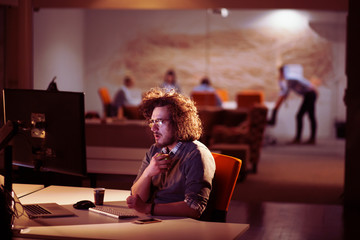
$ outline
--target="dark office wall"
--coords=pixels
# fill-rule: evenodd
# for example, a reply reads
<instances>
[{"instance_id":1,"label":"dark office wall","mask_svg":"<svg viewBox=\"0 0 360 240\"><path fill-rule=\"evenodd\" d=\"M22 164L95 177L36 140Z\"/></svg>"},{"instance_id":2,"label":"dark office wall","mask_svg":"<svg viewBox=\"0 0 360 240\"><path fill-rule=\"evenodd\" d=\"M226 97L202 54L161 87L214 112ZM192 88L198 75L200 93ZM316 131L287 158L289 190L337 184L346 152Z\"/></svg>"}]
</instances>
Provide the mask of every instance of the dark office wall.
<instances>
[{"instance_id":1,"label":"dark office wall","mask_svg":"<svg viewBox=\"0 0 360 240\"><path fill-rule=\"evenodd\" d=\"M19 13L17 7L7 6L0 6L0 76L0 89L3 89L4 87L11 88L15 88L19 86L18 72L18 51L18 19Z\"/></svg>"},{"instance_id":2,"label":"dark office wall","mask_svg":"<svg viewBox=\"0 0 360 240\"><path fill-rule=\"evenodd\" d=\"M359 208L360 198L360 173L359 175L360 167L360 153L359 149L360 141L360 130L359 126L360 120L360 97L359 93L360 87L360 69L358 65L360 53L360 44L359 46L360 38L359 29L360 17L359 13L360 9L360 4L358 0L349 0L348 23L347 56L347 67L348 83L345 100L347 105L346 144L345 176L345 183L344 202L346 206L355 206Z\"/></svg>"},{"instance_id":3,"label":"dark office wall","mask_svg":"<svg viewBox=\"0 0 360 240\"><path fill-rule=\"evenodd\" d=\"M5 47L5 7L1 6L0 7L0 89L2 89L4 88L5 70L5 53L4 55Z\"/></svg>"}]
</instances>

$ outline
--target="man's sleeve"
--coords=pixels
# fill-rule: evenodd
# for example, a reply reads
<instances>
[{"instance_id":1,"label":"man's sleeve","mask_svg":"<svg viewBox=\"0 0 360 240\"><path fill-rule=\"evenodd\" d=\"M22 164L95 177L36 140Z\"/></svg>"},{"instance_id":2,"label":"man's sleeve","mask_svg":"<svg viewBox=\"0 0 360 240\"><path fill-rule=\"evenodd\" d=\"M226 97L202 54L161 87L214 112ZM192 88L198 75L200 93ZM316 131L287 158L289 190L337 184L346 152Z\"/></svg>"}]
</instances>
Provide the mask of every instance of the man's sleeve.
<instances>
[{"instance_id":1,"label":"man's sleeve","mask_svg":"<svg viewBox=\"0 0 360 240\"><path fill-rule=\"evenodd\" d=\"M210 151L201 151L196 154L192 154L192 156L187 162L185 169L186 179L185 202L192 208L197 210L201 214L205 210L210 194L212 186L212 180L214 176L215 170L215 163Z\"/></svg>"}]
</instances>

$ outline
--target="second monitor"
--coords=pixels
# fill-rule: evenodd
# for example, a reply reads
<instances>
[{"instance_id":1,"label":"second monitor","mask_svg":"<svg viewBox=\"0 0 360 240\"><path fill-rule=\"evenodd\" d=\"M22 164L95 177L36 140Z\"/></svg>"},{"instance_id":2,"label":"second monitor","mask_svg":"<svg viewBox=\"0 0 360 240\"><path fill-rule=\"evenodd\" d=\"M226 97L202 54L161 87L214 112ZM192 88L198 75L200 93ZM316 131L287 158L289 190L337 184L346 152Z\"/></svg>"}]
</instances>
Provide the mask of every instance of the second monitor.
<instances>
[{"instance_id":1,"label":"second monitor","mask_svg":"<svg viewBox=\"0 0 360 240\"><path fill-rule=\"evenodd\" d=\"M15 165L26 167L35 168L41 171L47 171L67 174L79 176L86 176L86 161L85 127L84 108L84 94L76 92L65 92L61 91L55 92L40 90L8 89L3 89L3 102L4 124L8 121L16 122L19 127L17 132L9 144L12 146L12 160Z\"/></svg>"}]
</instances>

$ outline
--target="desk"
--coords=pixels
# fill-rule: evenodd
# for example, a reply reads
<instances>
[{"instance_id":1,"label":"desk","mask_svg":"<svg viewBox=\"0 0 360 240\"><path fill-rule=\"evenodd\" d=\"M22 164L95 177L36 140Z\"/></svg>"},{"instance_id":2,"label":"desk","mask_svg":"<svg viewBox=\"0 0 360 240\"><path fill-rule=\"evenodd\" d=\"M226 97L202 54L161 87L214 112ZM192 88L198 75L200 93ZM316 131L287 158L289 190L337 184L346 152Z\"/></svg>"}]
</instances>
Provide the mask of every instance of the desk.
<instances>
[{"instance_id":1,"label":"desk","mask_svg":"<svg viewBox=\"0 0 360 240\"><path fill-rule=\"evenodd\" d=\"M43 203L55 202L61 205L72 204L76 203L77 201L84 200L89 200L94 201L93 189L91 188L80 187L58 186L52 185L41 190L33 193L22 198L21 199L22 204ZM105 189L104 202L119 201L125 201L130 194L130 190L121 190Z\"/></svg>"},{"instance_id":2,"label":"desk","mask_svg":"<svg viewBox=\"0 0 360 240\"><path fill-rule=\"evenodd\" d=\"M39 190L44 188L44 185L36 184L26 184L14 183L13 186L13 190L17 195L20 198L35 192Z\"/></svg>"},{"instance_id":3,"label":"desk","mask_svg":"<svg viewBox=\"0 0 360 240\"><path fill-rule=\"evenodd\" d=\"M23 238L50 239L153 239L159 240L164 239L219 239L234 239L238 237L242 234L249 228L248 224L206 222L199 221L187 218L165 217L159 216L163 221L159 223L145 224L139 225L132 222L134 220L119 220L84 210L77 210L72 208L72 204L77 201L85 199L93 199L93 192L91 188L66 187L58 186L51 186L26 196L21 199L22 203L56 202L62 204L67 204L71 203L71 205L65 205L65 207L73 211L78 217L68 217L52 219L39 219L22 221L21 225L28 226L21 233L16 235L16 237ZM124 201L129 194L129 191L107 189L105 193L105 204L108 205L125 205ZM16 223L20 221L22 219L18 219Z\"/></svg>"},{"instance_id":4,"label":"desk","mask_svg":"<svg viewBox=\"0 0 360 240\"><path fill-rule=\"evenodd\" d=\"M87 121L85 128L86 133L87 155L87 172L97 174L114 174L137 175L141 162L149 148L154 142L154 137L149 127L144 120L121 120L121 121L105 123Z\"/></svg>"},{"instance_id":5,"label":"desk","mask_svg":"<svg viewBox=\"0 0 360 240\"><path fill-rule=\"evenodd\" d=\"M246 224L202 222L186 218L185 219L165 220L159 223L147 224L140 225L132 223L118 223L102 224L84 225L61 226L41 227L34 227L30 228L22 234L22 237L40 238L46 236L46 239L59 239L59 235L65 239L127 239L125 240L147 239L166 240L171 239L176 240L193 239L199 240L203 239L210 240L220 240L233 239L245 232L248 228Z\"/></svg>"},{"instance_id":6,"label":"desk","mask_svg":"<svg viewBox=\"0 0 360 240\"><path fill-rule=\"evenodd\" d=\"M37 191L45 187L43 186L45 185L35 184L27 184L17 183L13 183L12 186L13 191L16 193L19 198L20 198L24 196ZM4 183L4 176L0 175L0 184L3 185Z\"/></svg>"}]
</instances>

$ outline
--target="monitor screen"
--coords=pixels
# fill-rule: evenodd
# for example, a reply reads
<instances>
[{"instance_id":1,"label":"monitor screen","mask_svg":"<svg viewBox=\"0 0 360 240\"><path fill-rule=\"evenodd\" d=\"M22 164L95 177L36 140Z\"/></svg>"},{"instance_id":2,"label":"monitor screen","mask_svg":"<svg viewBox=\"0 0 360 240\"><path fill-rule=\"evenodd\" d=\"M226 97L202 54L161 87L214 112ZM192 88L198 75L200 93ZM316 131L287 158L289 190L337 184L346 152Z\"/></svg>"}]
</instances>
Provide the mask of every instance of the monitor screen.
<instances>
[{"instance_id":1,"label":"monitor screen","mask_svg":"<svg viewBox=\"0 0 360 240\"><path fill-rule=\"evenodd\" d=\"M85 132L84 105L84 93L72 92L35 90L13 89L3 89L3 104L4 124L8 121L17 122L19 126L16 134L9 143L12 147L12 158L13 164L20 166L34 168L41 171L46 171L81 176L86 176L86 155Z\"/></svg>"}]
</instances>

